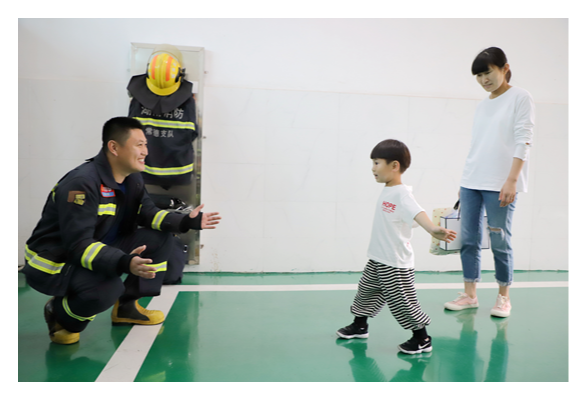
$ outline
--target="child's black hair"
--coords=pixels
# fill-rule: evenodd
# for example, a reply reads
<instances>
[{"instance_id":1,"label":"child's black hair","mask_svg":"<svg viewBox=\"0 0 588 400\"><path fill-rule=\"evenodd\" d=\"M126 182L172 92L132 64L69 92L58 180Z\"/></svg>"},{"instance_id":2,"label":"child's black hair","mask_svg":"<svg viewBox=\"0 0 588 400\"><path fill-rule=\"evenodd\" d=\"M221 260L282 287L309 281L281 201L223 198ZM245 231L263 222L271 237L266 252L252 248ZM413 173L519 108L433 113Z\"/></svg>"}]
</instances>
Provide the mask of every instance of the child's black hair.
<instances>
[{"instance_id":1,"label":"child's black hair","mask_svg":"<svg viewBox=\"0 0 588 400\"><path fill-rule=\"evenodd\" d=\"M490 65L493 65L499 68L503 68L506 63L508 62L505 53L499 48L495 47L491 47L484 50L477 55L472 64L471 71L474 76L480 73L486 72L490 70ZM507 82L510 82L511 74L510 68L506 75Z\"/></svg>"},{"instance_id":2,"label":"child's black hair","mask_svg":"<svg viewBox=\"0 0 588 400\"><path fill-rule=\"evenodd\" d=\"M377 144L373 149L370 156L371 159L385 159L388 164L393 161L398 161L400 165L400 173L404 173L407 168L409 168L411 161L411 157L409 149L403 142L392 139L387 139Z\"/></svg>"}]
</instances>

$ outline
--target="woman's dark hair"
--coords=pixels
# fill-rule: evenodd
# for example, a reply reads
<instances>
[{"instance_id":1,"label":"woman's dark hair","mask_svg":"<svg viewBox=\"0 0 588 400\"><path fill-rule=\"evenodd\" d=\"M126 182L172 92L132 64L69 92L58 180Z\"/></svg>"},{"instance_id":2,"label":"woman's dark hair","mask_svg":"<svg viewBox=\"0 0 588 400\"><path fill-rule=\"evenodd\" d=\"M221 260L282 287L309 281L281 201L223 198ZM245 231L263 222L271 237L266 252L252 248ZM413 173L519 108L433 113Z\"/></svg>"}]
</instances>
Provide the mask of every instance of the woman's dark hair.
<instances>
[{"instance_id":1,"label":"woman's dark hair","mask_svg":"<svg viewBox=\"0 0 588 400\"><path fill-rule=\"evenodd\" d=\"M479 53L475 59L472 64L471 71L473 75L476 75L490 70L490 65L494 65L499 68L503 68L506 63L508 62L505 53L499 48L495 47L491 47L486 49ZM510 68L506 75L507 82L510 82L511 74Z\"/></svg>"},{"instance_id":2,"label":"woman's dark hair","mask_svg":"<svg viewBox=\"0 0 588 400\"><path fill-rule=\"evenodd\" d=\"M410 151L404 143L400 141L392 139L387 139L377 144L373 149L370 156L371 159L385 159L388 164L393 161L398 161L400 165L400 172L403 173L410 166L411 160Z\"/></svg>"}]
</instances>

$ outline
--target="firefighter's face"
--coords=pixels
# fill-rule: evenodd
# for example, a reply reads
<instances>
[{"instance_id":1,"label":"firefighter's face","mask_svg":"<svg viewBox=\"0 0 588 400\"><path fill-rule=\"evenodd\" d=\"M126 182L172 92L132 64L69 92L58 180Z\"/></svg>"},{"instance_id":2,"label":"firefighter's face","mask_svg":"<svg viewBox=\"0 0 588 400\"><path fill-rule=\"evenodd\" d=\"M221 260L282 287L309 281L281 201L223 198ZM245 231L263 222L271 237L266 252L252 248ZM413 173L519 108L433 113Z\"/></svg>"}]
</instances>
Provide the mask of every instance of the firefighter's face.
<instances>
[{"instance_id":1,"label":"firefighter's face","mask_svg":"<svg viewBox=\"0 0 588 400\"><path fill-rule=\"evenodd\" d=\"M140 129L131 129L129 137L123 145L118 144L118 158L121 165L129 174L131 173L144 171L145 167L145 158L148 153L147 144L147 140L142 130Z\"/></svg>"}]
</instances>

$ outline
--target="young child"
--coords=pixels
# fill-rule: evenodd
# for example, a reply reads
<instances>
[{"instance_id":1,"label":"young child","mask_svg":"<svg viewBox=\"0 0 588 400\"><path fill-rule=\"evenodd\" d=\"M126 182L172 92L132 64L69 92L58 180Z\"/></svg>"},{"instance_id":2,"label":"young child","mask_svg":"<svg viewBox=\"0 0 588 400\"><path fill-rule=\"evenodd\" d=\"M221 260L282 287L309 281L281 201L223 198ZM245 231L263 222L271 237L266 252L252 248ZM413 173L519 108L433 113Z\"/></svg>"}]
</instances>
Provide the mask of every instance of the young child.
<instances>
[{"instance_id":1,"label":"young child","mask_svg":"<svg viewBox=\"0 0 588 400\"><path fill-rule=\"evenodd\" d=\"M373 161L372 171L377 182L386 184L377 203L368 255L369 260L363 272L351 310L355 318L353 323L337 331L338 336L345 339L369 337L367 318L376 316L386 303L392 314L403 328L413 330L413 337L397 347L403 353L413 354L432 351L432 341L425 328L430 322L430 317L423 312L417 299L414 281L414 257L410 242L414 220L430 234L438 239L449 242L455 240L456 232L433 225L423 208L415 200L409 187L401 183L401 176L410 165L411 159L410 153L405 144L397 140L389 139L381 142L372 150L371 157Z\"/></svg>"}]
</instances>

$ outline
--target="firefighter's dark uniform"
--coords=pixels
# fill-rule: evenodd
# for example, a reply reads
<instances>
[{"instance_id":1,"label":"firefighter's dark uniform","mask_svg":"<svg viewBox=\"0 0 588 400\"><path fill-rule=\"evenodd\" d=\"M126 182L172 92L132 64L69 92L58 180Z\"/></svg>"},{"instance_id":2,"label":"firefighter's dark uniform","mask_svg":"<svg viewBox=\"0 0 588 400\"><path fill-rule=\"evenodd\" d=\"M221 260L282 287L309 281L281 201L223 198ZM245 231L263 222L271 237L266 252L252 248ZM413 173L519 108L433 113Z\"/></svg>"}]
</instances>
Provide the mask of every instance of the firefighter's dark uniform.
<instances>
[{"instance_id":1,"label":"firefighter's dark uniform","mask_svg":"<svg viewBox=\"0 0 588 400\"><path fill-rule=\"evenodd\" d=\"M171 232L185 232L189 229L200 229L202 213L194 218L157 209L145 190L143 180L139 173L128 175L121 187L114 179L111 168L105 153L101 150L98 155L66 174L55 186L48 197L40 220L26 244L24 273L30 286L40 292L55 297L53 305L56 321L64 328L71 332L81 332L95 315L108 309L120 298L121 302L148 296L159 295L171 247ZM129 253L141 245L146 245L146 250L139 256L153 260L151 265L157 268L156 278L152 279L141 278L130 273L129 266L132 257ZM129 274L123 285L121 278L123 273Z\"/></svg>"},{"instance_id":2,"label":"firefighter's dark uniform","mask_svg":"<svg viewBox=\"0 0 588 400\"><path fill-rule=\"evenodd\" d=\"M129 117L136 118L145 126L145 134L148 140L149 153L145 161L145 171L141 173L146 184L162 186L167 189L172 186L185 185L190 183L194 173L194 152L192 142L198 137L198 130L195 101L192 95L192 82L182 80L178 90L169 96L159 96L150 91L146 84L147 74L132 76L127 88L132 97L129 109Z\"/></svg>"}]
</instances>

